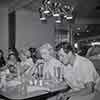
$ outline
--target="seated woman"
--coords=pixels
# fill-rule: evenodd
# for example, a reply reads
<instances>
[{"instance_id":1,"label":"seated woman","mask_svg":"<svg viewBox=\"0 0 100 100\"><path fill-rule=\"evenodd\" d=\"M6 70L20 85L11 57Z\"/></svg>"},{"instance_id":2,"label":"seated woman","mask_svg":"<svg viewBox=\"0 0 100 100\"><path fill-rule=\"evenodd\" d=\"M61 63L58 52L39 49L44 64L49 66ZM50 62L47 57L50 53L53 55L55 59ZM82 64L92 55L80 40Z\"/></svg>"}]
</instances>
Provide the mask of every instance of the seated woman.
<instances>
[{"instance_id":1,"label":"seated woman","mask_svg":"<svg viewBox=\"0 0 100 100\"><path fill-rule=\"evenodd\" d=\"M55 54L55 52L52 46L48 43L47 43L43 45L39 48L39 50L40 54L42 58L42 59L37 60L37 63L40 68L42 71L41 70L42 74L42 77L44 81L44 84L42 85L46 85L45 86L53 88L54 87L58 85L56 84L62 83L63 73L63 65L60 61L56 59ZM47 99L48 100L56 100L56 96L53 96Z\"/></svg>"},{"instance_id":2,"label":"seated woman","mask_svg":"<svg viewBox=\"0 0 100 100\"><path fill-rule=\"evenodd\" d=\"M6 77L9 73L9 71L5 65L2 69L1 71L0 69L0 88L4 88L4 87L6 84Z\"/></svg>"},{"instance_id":3,"label":"seated woman","mask_svg":"<svg viewBox=\"0 0 100 100\"><path fill-rule=\"evenodd\" d=\"M8 81L17 80L19 79L19 67L18 69L19 65L19 61L18 63L17 58L13 52L8 55L7 63L3 69L0 73L1 85L1 87L6 86L6 84Z\"/></svg>"},{"instance_id":4,"label":"seated woman","mask_svg":"<svg viewBox=\"0 0 100 100\"><path fill-rule=\"evenodd\" d=\"M32 80L32 74L34 69L34 65L35 66L31 57L30 51L26 49L24 49L20 51L20 57L21 61L20 66L20 72L21 70L20 75L23 76L25 75L27 80Z\"/></svg>"},{"instance_id":5,"label":"seated woman","mask_svg":"<svg viewBox=\"0 0 100 100\"><path fill-rule=\"evenodd\" d=\"M7 67L9 71L8 76L7 74L7 79L10 80L14 79L19 77L19 67L18 69L19 65L19 61L18 63L17 58L15 54L13 53L12 53L8 55Z\"/></svg>"},{"instance_id":6,"label":"seated woman","mask_svg":"<svg viewBox=\"0 0 100 100\"><path fill-rule=\"evenodd\" d=\"M43 44L45 45L41 46L39 50L42 58L43 58L44 62L43 71L43 78L48 80L52 80L59 81L57 80L62 79L62 72L63 66L62 68L62 63L55 58L54 56L54 52L53 48L50 44L46 43L48 44Z\"/></svg>"}]
</instances>

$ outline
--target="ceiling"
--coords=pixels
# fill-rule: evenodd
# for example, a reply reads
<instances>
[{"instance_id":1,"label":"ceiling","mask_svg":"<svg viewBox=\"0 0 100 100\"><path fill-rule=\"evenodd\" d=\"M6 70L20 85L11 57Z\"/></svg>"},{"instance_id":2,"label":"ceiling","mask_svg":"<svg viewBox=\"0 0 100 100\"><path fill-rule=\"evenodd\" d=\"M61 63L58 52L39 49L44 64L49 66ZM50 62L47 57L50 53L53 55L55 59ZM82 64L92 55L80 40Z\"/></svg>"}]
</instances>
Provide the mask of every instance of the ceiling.
<instances>
[{"instance_id":1,"label":"ceiling","mask_svg":"<svg viewBox=\"0 0 100 100\"><path fill-rule=\"evenodd\" d=\"M66 3L68 2L69 3L73 4L75 8L75 12L77 15L78 16L86 17L84 16L89 17L100 17L100 0L60 0L61 2ZM13 4L13 5L16 6L22 5L23 8L37 12L40 5L40 2L43 0L0 0L0 6L4 6L9 7L9 5ZM15 5L14 4L14 2L15 3ZM30 1L32 2L29 2ZM15 2L18 2L16 3Z\"/></svg>"}]
</instances>

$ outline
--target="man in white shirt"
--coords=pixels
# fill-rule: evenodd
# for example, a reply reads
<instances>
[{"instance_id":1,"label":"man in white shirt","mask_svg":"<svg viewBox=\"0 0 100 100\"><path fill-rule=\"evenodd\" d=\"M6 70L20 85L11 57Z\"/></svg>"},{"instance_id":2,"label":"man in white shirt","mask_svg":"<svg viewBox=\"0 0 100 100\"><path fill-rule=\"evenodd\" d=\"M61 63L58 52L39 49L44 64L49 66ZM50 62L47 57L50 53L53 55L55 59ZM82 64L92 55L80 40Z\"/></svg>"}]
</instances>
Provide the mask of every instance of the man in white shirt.
<instances>
[{"instance_id":1,"label":"man in white shirt","mask_svg":"<svg viewBox=\"0 0 100 100\"><path fill-rule=\"evenodd\" d=\"M66 81L67 84L71 87L71 91L68 92L63 94L62 95L65 95L65 98L70 97L70 99L68 100L92 100L95 95L95 90L97 90L96 85L98 83L96 82L100 80L99 76L94 67L94 66L91 61L88 60L88 59L81 56L75 54L74 51L73 47L70 44L66 43L61 43L62 47L59 49L58 53L60 61L65 65L64 72L64 77ZM58 97L62 96L61 95L59 96Z\"/></svg>"}]
</instances>

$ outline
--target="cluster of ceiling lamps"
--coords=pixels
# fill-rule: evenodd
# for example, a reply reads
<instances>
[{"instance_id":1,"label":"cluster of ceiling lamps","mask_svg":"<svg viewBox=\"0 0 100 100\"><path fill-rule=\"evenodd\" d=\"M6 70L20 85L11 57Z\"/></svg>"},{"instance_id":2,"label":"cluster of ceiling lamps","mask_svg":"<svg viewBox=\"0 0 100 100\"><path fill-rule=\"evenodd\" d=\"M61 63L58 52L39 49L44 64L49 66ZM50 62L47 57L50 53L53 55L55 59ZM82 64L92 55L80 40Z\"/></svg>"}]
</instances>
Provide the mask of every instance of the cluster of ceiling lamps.
<instances>
[{"instance_id":1,"label":"cluster of ceiling lamps","mask_svg":"<svg viewBox=\"0 0 100 100\"><path fill-rule=\"evenodd\" d=\"M63 4L62 1L62 0L61 1L59 0L54 1L56 0L43 0L41 4L41 7L39 8L40 20L43 21L47 20L48 18L52 16L55 20L56 23L60 23L64 21L64 20L68 20L66 21L71 20L73 19L73 15L74 7L71 5L67 4Z\"/></svg>"}]
</instances>

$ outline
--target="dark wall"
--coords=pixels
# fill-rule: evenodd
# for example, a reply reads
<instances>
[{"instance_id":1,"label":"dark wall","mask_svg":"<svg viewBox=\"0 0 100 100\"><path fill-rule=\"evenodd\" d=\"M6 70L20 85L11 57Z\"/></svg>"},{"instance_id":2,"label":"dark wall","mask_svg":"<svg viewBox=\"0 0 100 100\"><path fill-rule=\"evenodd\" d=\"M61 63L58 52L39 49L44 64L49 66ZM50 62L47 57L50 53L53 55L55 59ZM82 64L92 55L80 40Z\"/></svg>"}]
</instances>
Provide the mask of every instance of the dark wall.
<instances>
[{"instance_id":1,"label":"dark wall","mask_svg":"<svg viewBox=\"0 0 100 100\"><path fill-rule=\"evenodd\" d=\"M48 42L52 44L54 44L55 37L54 32L54 22L53 24L52 20L49 20L47 24L40 23L42 22L39 20L39 16L38 13L33 13L29 11L20 10L22 11L17 11L16 14L16 46L19 50L19 48L27 47L31 46L38 47L42 44Z\"/></svg>"},{"instance_id":2,"label":"dark wall","mask_svg":"<svg viewBox=\"0 0 100 100\"><path fill-rule=\"evenodd\" d=\"M6 8L0 8L0 49L4 49L2 50L6 53L7 52L8 44L8 12Z\"/></svg>"}]
</instances>

